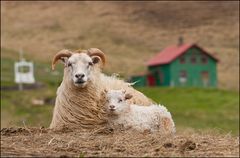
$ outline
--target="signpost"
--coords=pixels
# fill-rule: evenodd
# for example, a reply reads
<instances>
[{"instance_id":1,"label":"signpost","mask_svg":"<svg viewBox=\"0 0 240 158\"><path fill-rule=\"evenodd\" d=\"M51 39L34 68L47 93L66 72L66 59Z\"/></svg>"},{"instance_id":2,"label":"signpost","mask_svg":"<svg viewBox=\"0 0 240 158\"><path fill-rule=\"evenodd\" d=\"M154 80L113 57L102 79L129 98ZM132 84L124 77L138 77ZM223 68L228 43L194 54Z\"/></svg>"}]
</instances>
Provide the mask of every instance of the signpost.
<instances>
[{"instance_id":1,"label":"signpost","mask_svg":"<svg viewBox=\"0 0 240 158\"><path fill-rule=\"evenodd\" d=\"M14 68L15 74L15 82L18 83L19 87L19 90L23 90L23 83L30 84L34 84L35 82L34 73L34 69L33 64L32 62L28 62L23 58L23 54L22 49L19 53L19 62L15 62Z\"/></svg>"}]
</instances>

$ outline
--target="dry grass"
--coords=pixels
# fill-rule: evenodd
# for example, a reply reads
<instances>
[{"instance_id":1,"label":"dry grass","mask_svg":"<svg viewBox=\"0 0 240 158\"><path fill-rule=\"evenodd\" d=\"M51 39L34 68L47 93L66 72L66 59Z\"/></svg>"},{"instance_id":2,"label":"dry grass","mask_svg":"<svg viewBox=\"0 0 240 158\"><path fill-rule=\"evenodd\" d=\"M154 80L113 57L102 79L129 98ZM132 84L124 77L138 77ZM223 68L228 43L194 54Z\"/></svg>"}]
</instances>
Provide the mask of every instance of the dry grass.
<instances>
[{"instance_id":1,"label":"dry grass","mask_svg":"<svg viewBox=\"0 0 240 158\"><path fill-rule=\"evenodd\" d=\"M27 55L37 61L40 60L50 62L50 58L58 51L63 48L74 49L82 48L97 47L103 50L107 54L108 62L106 69L107 72L114 72L128 76L145 70L144 63L151 57L168 45L176 43L179 35L183 35L187 42L196 42L217 56L220 60L218 68L219 87L234 89L238 89L239 83L239 2L235 2L1 2L1 13L2 27L1 31L2 47L6 49L17 51L21 48L26 51ZM2 51L2 56L14 56L10 53Z\"/></svg>"},{"instance_id":2,"label":"dry grass","mask_svg":"<svg viewBox=\"0 0 240 158\"><path fill-rule=\"evenodd\" d=\"M197 157L209 156L213 157L220 156L224 157L228 156L235 157L239 156L239 137L232 137L230 134L224 135L209 133L203 133L188 131L182 132L175 135L164 135L157 133L154 134L145 132L146 133L141 133L134 131L117 131L107 128L100 129L92 131L81 130L71 130L66 128L62 130L54 131L49 129L41 128L5 128L1 130L1 156L58 156L63 157L72 156L76 157L91 156L109 156L111 157L118 156L122 157L131 156L137 157L142 156L146 157L161 156L175 156L185 156L189 157L192 156Z\"/></svg>"}]
</instances>

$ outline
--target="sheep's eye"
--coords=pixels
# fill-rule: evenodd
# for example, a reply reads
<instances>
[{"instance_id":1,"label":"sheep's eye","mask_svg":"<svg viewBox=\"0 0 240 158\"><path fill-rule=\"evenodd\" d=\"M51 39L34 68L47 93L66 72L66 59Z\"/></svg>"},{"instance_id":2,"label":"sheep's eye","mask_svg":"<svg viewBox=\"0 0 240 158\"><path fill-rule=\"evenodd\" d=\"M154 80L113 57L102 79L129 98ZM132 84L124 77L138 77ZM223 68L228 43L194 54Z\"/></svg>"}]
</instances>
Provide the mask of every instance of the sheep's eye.
<instances>
[{"instance_id":1,"label":"sheep's eye","mask_svg":"<svg viewBox=\"0 0 240 158\"><path fill-rule=\"evenodd\" d=\"M118 101L119 103L122 102L122 99L119 99Z\"/></svg>"},{"instance_id":2,"label":"sheep's eye","mask_svg":"<svg viewBox=\"0 0 240 158\"><path fill-rule=\"evenodd\" d=\"M69 67L72 66L71 62L70 64L69 62L67 66Z\"/></svg>"},{"instance_id":3,"label":"sheep's eye","mask_svg":"<svg viewBox=\"0 0 240 158\"><path fill-rule=\"evenodd\" d=\"M93 62L90 62L88 63L90 67L91 66L93 65Z\"/></svg>"}]
</instances>

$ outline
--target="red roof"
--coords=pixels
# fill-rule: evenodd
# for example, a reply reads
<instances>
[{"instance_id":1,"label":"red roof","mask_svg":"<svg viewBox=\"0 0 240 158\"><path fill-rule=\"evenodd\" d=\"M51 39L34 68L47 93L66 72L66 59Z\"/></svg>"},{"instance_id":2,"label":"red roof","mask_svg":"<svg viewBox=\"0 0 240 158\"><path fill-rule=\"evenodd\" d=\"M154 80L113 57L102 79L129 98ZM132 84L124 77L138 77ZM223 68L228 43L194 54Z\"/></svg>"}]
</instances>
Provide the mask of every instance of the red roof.
<instances>
[{"instance_id":1,"label":"red roof","mask_svg":"<svg viewBox=\"0 0 240 158\"><path fill-rule=\"evenodd\" d=\"M218 61L218 59L212 55L195 44L183 44L180 46L176 45L172 46L170 46L166 48L151 59L147 62L147 66L153 66L158 65L167 64L171 62L181 55L185 53L186 51L192 47L196 47L202 51L204 53L211 57L215 60Z\"/></svg>"}]
</instances>

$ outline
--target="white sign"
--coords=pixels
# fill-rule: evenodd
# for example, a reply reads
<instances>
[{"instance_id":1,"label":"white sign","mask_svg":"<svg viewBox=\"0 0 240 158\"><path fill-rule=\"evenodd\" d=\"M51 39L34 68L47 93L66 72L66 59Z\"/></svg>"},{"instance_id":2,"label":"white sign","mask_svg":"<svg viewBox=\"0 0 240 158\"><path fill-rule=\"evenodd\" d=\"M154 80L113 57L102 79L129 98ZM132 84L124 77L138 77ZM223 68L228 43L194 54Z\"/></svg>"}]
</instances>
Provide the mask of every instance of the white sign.
<instances>
[{"instance_id":1,"label":"white sign","mask_svg":"<svg viewBox=\"0 0 240 158\"><path fill-rule=\"evenodd\" d=\"M15 62L15 68L14 66L15 76L15 82L18 83L24 83L31 84L35 83L34 75L33 64L32 62L27 62L23 60L19 61L21 62Z\"/></svg>"}]
</instances>

